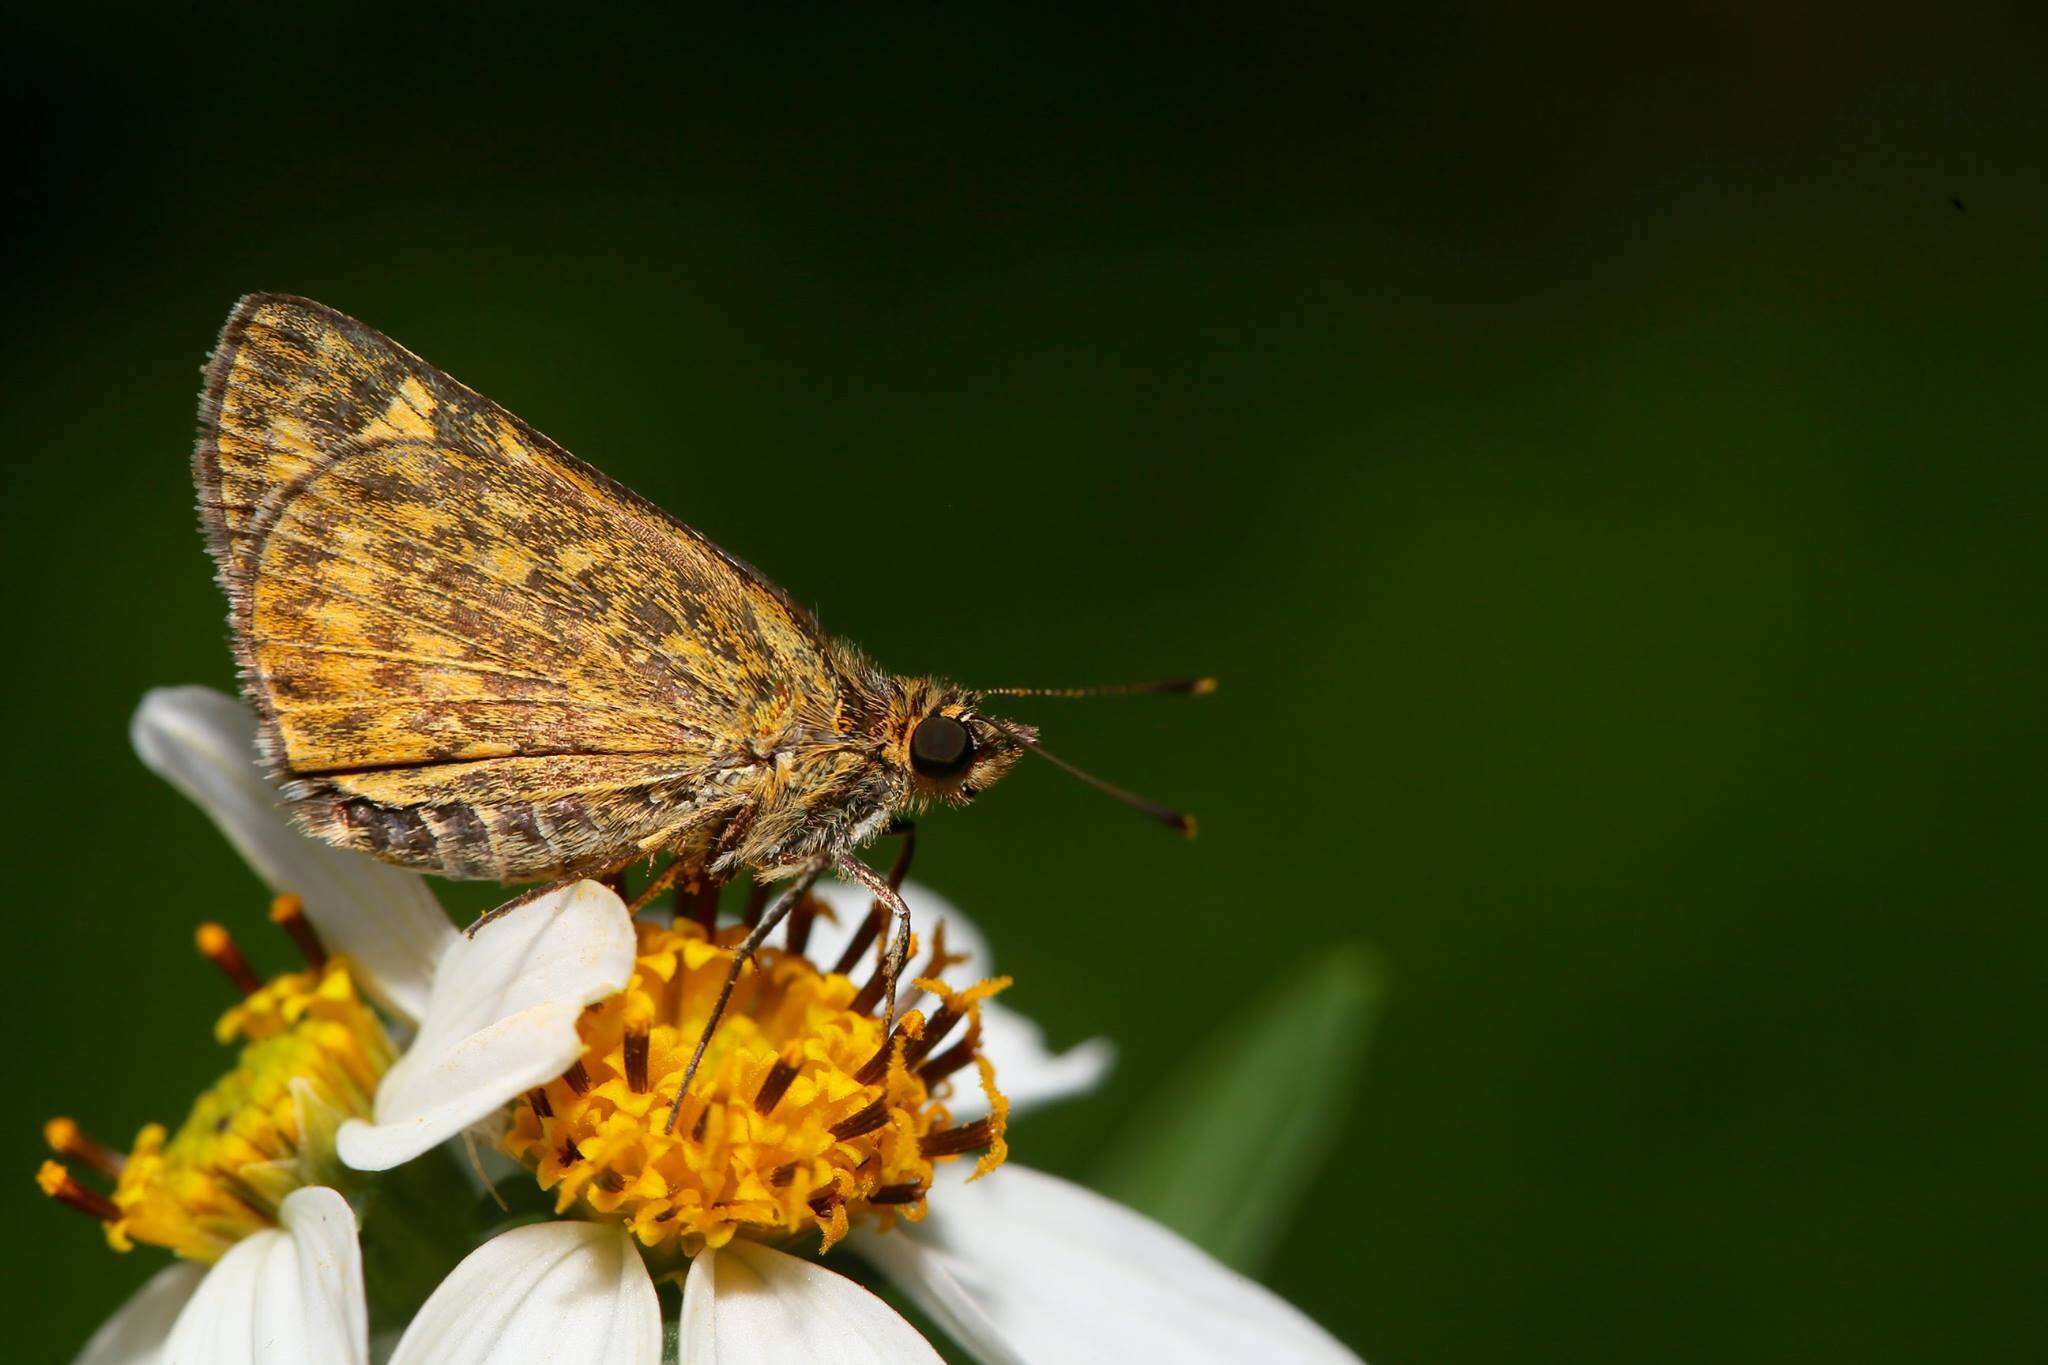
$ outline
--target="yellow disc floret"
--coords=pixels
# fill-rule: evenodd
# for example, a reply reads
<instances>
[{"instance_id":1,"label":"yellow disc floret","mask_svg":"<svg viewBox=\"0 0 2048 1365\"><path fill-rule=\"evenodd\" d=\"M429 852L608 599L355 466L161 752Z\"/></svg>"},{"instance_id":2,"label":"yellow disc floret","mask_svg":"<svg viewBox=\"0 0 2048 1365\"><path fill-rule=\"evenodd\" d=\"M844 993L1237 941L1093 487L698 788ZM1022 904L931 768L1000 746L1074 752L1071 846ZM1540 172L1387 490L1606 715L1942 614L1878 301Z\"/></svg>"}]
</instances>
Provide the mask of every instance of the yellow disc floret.
<instances>
[{"instance_id":1,"label":"yellow disc floret","mask_svg":"<svg viewBox=\"0 0 2048 1365\"><path fill-rule=\"evenodd\" d=\"M122 1216L107 1225L108 1241L123 1251L137 1241L168 1247L182 1256L211 1261L247 1234L274 1225L277 1206L292 1189L333 1175L332 1135L342 1118L369 1115L377 1084L393 1057L380 1023L358 997L345 963L331 959L320 970L277 977L223 1017L215 1032L224 1044L247 1039L237 1066L200 1097L175 1135L155 1123L140 1132L111 1197Z\"/></svg>"},{"instance_id":2,"label":"yellow disc floret","mask_svg":"<svg viewBox=\"0 0 2048 1365\"><path fill-rule=\"evenodd\" d=\"M312 1183L331 1183L342 1175L333 1153L333 1133L347 1116L369 1116L377 1084L394 1059L391 1044L375 1014L360 998L346 961L327 958L304 925L286 924L314 959L308 969L260 983L222 929L202 925L198 945L246 995L222 1016L214 1031L219 1043L242 1046L236 1066L199 1097L175 1134L159 1123L143 1127L126 1157L92 1142L68 1118L50 1121L45 1136L56 1153L102 1175L114 1185L110 1196L86 1189L60 1163L48 1163L38 1178L47 1193L103 1219L110 1244L125 1252L138 1242L163 1246L184 1257L211 1262L247 1235L276 1225L277 1207L291 1190Z\"/></svg>"},{"instance_id":3,"label":"yellow disc floret","mask_svg":"<svg viewBox=\"0 0 2048 1365\"><path fill-rule=\"evenodd\" d=\"M979 1004L1008 983L997 979L957 993L931 978L916 983L939 1001L930 1017L911 1009L887 1036L869 998L845 974L823 972L803 955L764 948L740 980L669 1132L669 1110L694 1045L733 960L738 928L710 940L700 925L683 920L670 929L640 923L634 973L627 990L584 1012L579 1024L585 1054L563 1078L530 1092L504 1143L555 1194L558 1213L576 1207L623 1222L644 1246L683 1255L726 1244L737 1234L779 1238L818 1231L826 1248L845 1235L852 1216L869 1215L881 1225L922 1218L934 1163L982 1150L981 1171L1003 1160L1006 1106L979 1051ZM945 1103L951 1073L976 1064L991 1115L955 1128ZM964 1020L968 1028L958 1045L937 1053L947 1033Z\"/></svg>"}]
</instances>

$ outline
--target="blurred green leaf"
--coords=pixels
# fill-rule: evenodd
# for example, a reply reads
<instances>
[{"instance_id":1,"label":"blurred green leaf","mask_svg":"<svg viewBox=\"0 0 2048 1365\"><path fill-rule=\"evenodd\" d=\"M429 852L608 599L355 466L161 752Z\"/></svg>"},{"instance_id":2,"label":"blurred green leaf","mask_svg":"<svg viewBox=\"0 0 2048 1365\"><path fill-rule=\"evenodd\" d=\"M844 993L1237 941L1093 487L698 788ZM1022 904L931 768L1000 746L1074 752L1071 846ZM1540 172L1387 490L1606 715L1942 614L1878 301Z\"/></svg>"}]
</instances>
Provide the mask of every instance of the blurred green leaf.
<instances>
[{"instance_id":1,"label":"blurred green leaf","mask_svg":"<svg viewBox=\"0 0 2048 1365\"><path fill-rule=\"evenodd\" d=\"M1130 1140L1120 1143L1100 1174L1097 1188L1180 1232L1238 1270L1256 1274L1293 1217L1297 1203L1316 1174L1353 1103L1366 1045L1381 994L1382 974L1376 959L1365 948L1347 945L1313 961L1206 1044L1189 1062Z\"/></svg>"}]
</instances>

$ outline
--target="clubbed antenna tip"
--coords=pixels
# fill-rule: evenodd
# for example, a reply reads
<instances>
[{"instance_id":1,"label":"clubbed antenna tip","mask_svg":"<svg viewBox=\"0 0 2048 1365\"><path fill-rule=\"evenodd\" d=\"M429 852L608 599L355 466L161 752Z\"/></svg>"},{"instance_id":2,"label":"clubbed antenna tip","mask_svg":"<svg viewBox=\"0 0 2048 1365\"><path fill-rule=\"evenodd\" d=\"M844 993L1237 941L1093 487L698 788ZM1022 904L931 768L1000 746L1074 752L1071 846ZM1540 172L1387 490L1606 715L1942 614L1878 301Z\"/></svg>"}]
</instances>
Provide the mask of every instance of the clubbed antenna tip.
<instances>
[{"instance_id":1,"label":"clubbed antenna tip","mask_svg":"<svg viewBox=\"0 0 2048 1365\"><path fill-rule=\"evenodd\" d=\"M1075 778L1118 801L1165 825L1186 837L1192 838L1196 831L1196 823L1193 816L1155 802L1107 782L1050 752L1041 743L1011 731L1012 735L1033 752Z\"/></svg>"}]
</instances>

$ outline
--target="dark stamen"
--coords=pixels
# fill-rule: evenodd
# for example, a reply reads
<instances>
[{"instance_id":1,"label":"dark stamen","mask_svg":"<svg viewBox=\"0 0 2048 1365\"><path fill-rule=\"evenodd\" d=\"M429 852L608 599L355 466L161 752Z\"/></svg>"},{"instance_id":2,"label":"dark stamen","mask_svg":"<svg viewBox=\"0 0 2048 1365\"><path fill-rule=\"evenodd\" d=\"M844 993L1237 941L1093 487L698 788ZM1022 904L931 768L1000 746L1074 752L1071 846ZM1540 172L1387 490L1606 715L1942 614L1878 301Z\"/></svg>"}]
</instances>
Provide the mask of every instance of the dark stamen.
<instances>
[{"instance_id":1,"label":"dark stamen","mask_svg":"<svg viewBox=\"0 0 2048 1365\"><path fill-rule=\"evenodd\" d=\"M122 1218L121 1210L108 1196L81 1185L60 1162L46 1160L38 1171L37 1182L47 1196L104 1222L115 1222Z\"/></svg>"},{"instance_id":2,"label":"dark stamen","mask_svg":"<svg viewBox=\"0 0 2048 1365\"><path fill-rule=\"evenodd\" d=\"M888 876L888 884L892 891L900 892L916 849L916 826L910 822L901 827L902 840Z\"/></svg>"},{"instance_id":3,"label":"dark stamen","mask_svg":"<svg viewBox=\"0 0 2048 1365\"><path fill-rule=\"evenodd\" d=\"M770 1175L769 1182L772 1186L779 1187L786 1186L793 1180L797 1167L795 1161L778 1166Z\"/></svg>"},{"instance_id":4,"label":"dark stamen","mask_svg":"<svg viewBox=\"0 0 2048 1365\"><path fill-rule=\"evenodd\" d=\"M126 1165L126 1157L87 1136L72 1119L59 1117L45 1123L44 1134L49 1146L56 1154L85 1165L109 1180L116 1180Z\"/></svg>"},{"instance_id":5,"label":"dark stamen","mask_svg":"<svg viewBox=\"0 0 2048 1365\"><path fill-rule=\"evenodd\" d=\"M197 928L195 938L199 951L214 963L244 997L252 995L261 988L261 982L226 930L216 923L204 923Z\"/></svg>"},{"instance_id":6,"label":"dark stamen","mask_svg":"<svg viewBox=\"0 0 2048 1365\"><path fill-rule=\"evenodd\" d=\"M694 1123L691 1131L690 1140L694 1142L702 1142L707 1127L710 1110L710 1105L707 1100L699 1113Z\"/></svg>"},{"instance_id":7,"label":"dark stamen","mask_svg":"<svg viewBox=\"0 0 2048 1365\"><path fill-rule=\"evenodd\" d=\"M819 1219L828 1220L831 1214L844 1200L836 1186L830 1189L813 1196L808 1202L808 1206Z\"/></svg>"},{"instance_id":8,"label":"dark stamen","mask_svg":"<svg viewBox=\"0 0 2048 1365\"><path fill-rule=\"evenodd\" d=\"M914 1203L925 1197L927 1186L921 1182L913 1181L879 1187L868 1196L868 1203L875 1205L901 1205Z\"/></svg>"},{"instance_id":9,"label":"dark stamen","mask_svg":"<svg viewBox=\"0 0 2048 1365\"><path fill-rule=\"evenodd\" d=\"M941 1006L923 1032L921 1036L910 1041L905 1050L905 1064L914 1068L929 1055L933 1047L945 1037L961 1018L961 1013L950 1000Z\"/></svg>"},{"instance_id":10,"label":"dark stamen","mask_svg":"<svg viewBox=\"0 0 2048 1365\"><path fill-rule=\"evenodd\" d=\"M905 1033L904 1024L909 1016L905 1016L905 1020L900 1020L876 1052L860 1069L854 1076L856 1083L864 1086L876 1084L886 1075L892 1053L898 1040Z\"/></svg>"},{"instance_id":11,"label":"dark stamen","mask_svg":"<svg viewBox=\"0 0 2048 1365\"><path fill-rule=\"evenodd\" d=\"M939 979L949 967L967 961L967 954L949 954L945 943L946 923L942 918L934 927L932 938L932 952L923 970L911 972L913 981L924 979ZM899 1003L899 1008L908 1008L917 1003L926 992L921 988L914 988Z\"/></svg>"},{"instance_id":12,"label":"dark stamen","mask_svg":"<svg viewBox=\"0 0 2048 1365\"><path fill-rule=\"evenodd\" d=\"M552 1118L554 1114L551 1104L543 1088L537 1087L527 1093L530 1106L537 1117L544 1120Z\"/></svg>"},{"instance_id":13,"label":"dark stamen","mask_svg":"<svg viewBox=\"0 0 2048 1365\"><path fill-rule=\"evenodd\" d=\"M803 956L807 953L809 937L823 903L807 892L792 908L786 932L785 944L788 952L797 956Z\"/></svg>"},{"instance_id":14,"label":"dark stamen","mask_svg":"<svg viewBox=\"0 0 2048 1365\"><path fill-rule=\"evenodd\" d=\"M310 967L316 971L325 966L328 956L323 944L305 912L302 899L296 895L282 894L273 899L269 912L270 921L282 928L293 941Z\"/></svg>"},{"instance_id":15,"label":"dark stamen","mask_svg":"<svg viewBox=\"0 0 2048 1365\"><path fill-rule=\"evenodd\" d=\"M859 1015L871 1015L886 991L886 965L878 967L849 1003L848 1009Z\"/></svg>"},{"instance_id":16,"label":"dark stamen","mask_svg":"<svg viewBox=\"0 0 2048 1365\"><path fill-rule=\"evenodd\" d=\"M562 1076L562 1081L579 1097L588 1093L590 1082L580 1057Z\"/></svg>"},{"instance_id":17,"label":"dark stamen","mask_svg":"<svg viewBox=\"0 0 2048 1365\"><path fill-rule=\"evenodd\" d=\"M629 1089L636 1094L646 1093L648 1084L649 1035L644 1029L628 1029L623 1039L623 1058Z\"/></svg>"},{"instance_id":18,"label":"dark stamen","mask_svg":"<svg viewBox=\"0 0 2048 1365\"><path fill-rule=\"evenodd\" d=\"M765 1117L770 1114L799 1073L799 1068L778 1057L765 1077L754 1101L755 1112Z\"/></svg>"},{"instance_id":19,"label":"dark stamen","mask_svg":"<svg viewBox=\"0 0 2048 1365\"><path fill-rule=\"evenodd\" d=\"M886 921L888 912L878 904L871 906L865 918L831 969L834 974L849 974L874 942Z\"/></svg>"},{"instance_id":20,"label":"dark stamen","mask_svg":"<svg viewBox=\"0 0 2048 1365\"><path fill-rule=\"evenodd\" d=\"M885 1099L877 1099L853 1115L833 1126L830 1131L836 1140L847 1141L876 1130L888 1123L888 1109Z\"/></svg>"},{"instance_id":21,"label":"dark stamen","mask_svg":"<svg viewBox=\"0 0 2048 1365\"><path fill-rule=\"evenodd\" d=\"M848 1006L853 1013L864 1015L871 1014L894 985L895 980L888 971L888 965L885 961L877 969L866 985L862 987ZM898 971L909 967L910 954L906 953Z\"/></svg>"},{"instance_id":22,"label":"dark stamen","mask_svg":"<svg viewBox=\"0 0 2048 1365\"><path fill-rule=\"evenodd\" d=\"M990 1118L984 1117L948 1130L927 1133L920 1141L920 1153L927 1158L955 1155L987 1148L993 1139L993 1124Z\"/></svg>"},{"instance_id":23,"label":"dark stamen","mask_svg":"<svg viewBox=\"0 0 2048 1365\"><path fill-rule=\"evenodd\" d=\"M848 975L880 933L888 918L889 910L880 900L872 901L866 917L831 970L835 973ZM903 836L887 880L891 890L899 891L906 876L916 848L915 826L906 824L899 830L890 831Z\"/></svg>"},{"instance_id":24,"label":"dark stamen","mask_svg":"<svg viewBox=\"0 0 2048 1365\"><path fill-rule=\"evenodd\" d=\"M593 1183L598 1187L609 1193L617 1193L625 1187L625 1179L620 1173L614 1170L607 1169L596 1176Z\"/></svg>"},{"instance_id":25,"label":"dark stamen","mask_svg":"<svg viewBox=\"0 0 2048 1365\"><path fill-rule=\"evenodd\" d=\"M756 881L750 888L743 912L743 923L750 930L757 926L764 912L772 890L770 884L764 881Z\"/></svg>"},{"instance_id":26,"label":"dark stamen","mask_svg":"<svg viewBox=\"0 0 2048 1365\"><path fill-rule=\"evenodd\" d=\"M979 1042L979 1030L970 1030L969 1034L953 1047L933 1057L918 1069L918 1074L927 1086L934 1085L972 1062Z\"/></svg>"},{"instance_id":27,"label":"dark stamen","mask_svg":"<svg viewBox=\"0 0 2048 1365\"><path fill-rule=\"evenodd\" d=\"M707 880L686 882L677 892L678 916L695 920L710 936L716 927L720 888L717 884Z\"/></svg>"},{"instance_id":28,"label":"dark stamen","mask_svg":"<svg viewBox=\"0 0 2048 1365\"><path fill-rule=\"evenodd\" d=\"M556 1153L558 1164L562 1166L569 1166L581 1161L583 1156L577 1143L572 1139L564 1139L563 1144Z\"/></svg>"}]
</instances>

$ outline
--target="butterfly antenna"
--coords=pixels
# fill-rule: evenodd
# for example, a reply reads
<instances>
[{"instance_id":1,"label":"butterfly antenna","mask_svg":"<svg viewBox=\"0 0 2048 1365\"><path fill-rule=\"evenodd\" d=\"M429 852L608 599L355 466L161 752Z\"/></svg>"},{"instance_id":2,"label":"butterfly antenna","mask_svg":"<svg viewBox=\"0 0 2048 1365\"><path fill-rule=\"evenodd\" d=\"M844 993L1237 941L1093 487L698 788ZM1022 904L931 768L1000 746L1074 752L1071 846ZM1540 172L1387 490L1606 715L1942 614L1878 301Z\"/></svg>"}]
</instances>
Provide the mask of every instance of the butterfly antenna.
<instances>
[{"instance_id":1,"label":"butterfly antenna","mask_svg":"<svg viewBox=\"0 0 2048 1365\"><path fill-rule=\"evenodd\" d=\"M991 721L1004 733L1058 768L1106 795L1173 829L1186 837L1194 837L1197 826L1193 816L1159 804L1099 778L1049 751L1036 739L991 718Z\"/></svg>"},{"instance_id":2,"label":"butterfly antenna","mask_svg":"<svg viewBox=\"0 0 2048 1365\"><path fill-rule=\"evenodd\" d=\"M1213 677L1196 677L1154 681L1065 688L1011 687L977 689L978 695L987 696L1081 698L1105 696L1162 694L1205 695L1215 690L1217 684Z\"/></svg>"}]
</instances>

